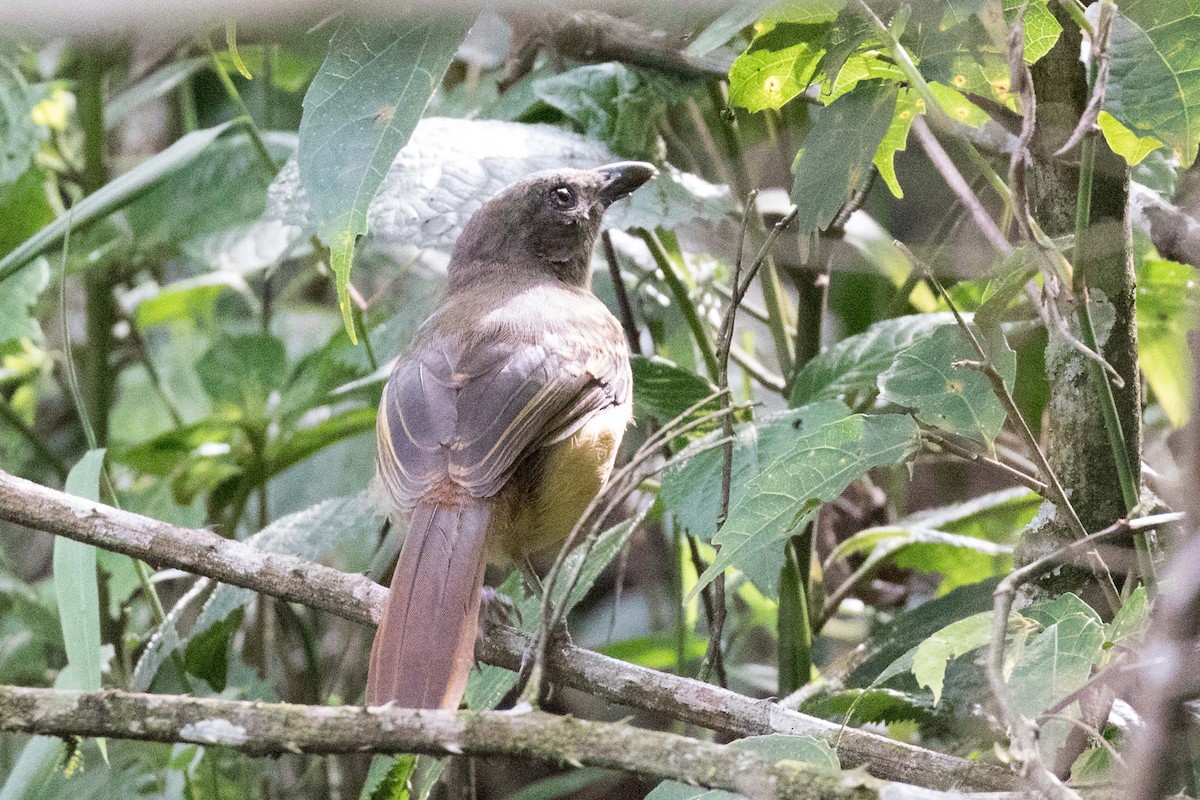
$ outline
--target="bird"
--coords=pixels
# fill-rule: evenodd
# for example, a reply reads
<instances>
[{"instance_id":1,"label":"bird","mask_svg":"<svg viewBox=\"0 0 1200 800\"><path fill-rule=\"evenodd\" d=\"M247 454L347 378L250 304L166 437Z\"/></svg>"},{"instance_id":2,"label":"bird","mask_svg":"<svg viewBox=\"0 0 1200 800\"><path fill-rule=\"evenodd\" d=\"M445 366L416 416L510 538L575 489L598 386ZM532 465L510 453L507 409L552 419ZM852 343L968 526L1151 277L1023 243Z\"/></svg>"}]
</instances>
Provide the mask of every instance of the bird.
<instances>
[{"instance_id":1,"label":"bird","mask_svg":"<svg viewBox=\"0 0 1200 800\"><path fill-rule=\"evenodd\" d=\"M563 542L607 480L632 413L632 377L623 328L591 290L591 253L606 209L658 174L650 163L625 161L590 169L556 169L537 172L509 186L487 202L467 222L452 251L444 295L394 367L382 393L377 420L376 492L392 516L407 516L409 525L371 649L365 698L369 706L456 709L463 698L473 656L486 563L524 565L531 554Z\"/></svg>"}]
</instances>

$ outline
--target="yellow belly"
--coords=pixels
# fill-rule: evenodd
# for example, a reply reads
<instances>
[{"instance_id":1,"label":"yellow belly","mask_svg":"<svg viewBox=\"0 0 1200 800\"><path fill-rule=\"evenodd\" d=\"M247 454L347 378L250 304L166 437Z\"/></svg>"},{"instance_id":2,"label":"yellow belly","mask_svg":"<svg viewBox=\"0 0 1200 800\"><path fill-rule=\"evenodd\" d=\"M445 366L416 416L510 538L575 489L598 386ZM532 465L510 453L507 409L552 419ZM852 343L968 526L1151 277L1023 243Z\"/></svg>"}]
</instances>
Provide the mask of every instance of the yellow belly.
<instances>
[{"instance_id":1,"label":"yellow belly","mask_svg":"<svg viewBox=\"0 0 1200 800\"><path fill-rule=\"evenodd\" d=\"M570 438L547 447L530 467L532 474L518 474L502 492L488 532L488 559L494 563L505 564L520 560L542 549L559 546L568 536L593 499L603 487L612 469L622 437L630 419L629 406L609 408L595 415Z\"/></svg>"}]
</instances>

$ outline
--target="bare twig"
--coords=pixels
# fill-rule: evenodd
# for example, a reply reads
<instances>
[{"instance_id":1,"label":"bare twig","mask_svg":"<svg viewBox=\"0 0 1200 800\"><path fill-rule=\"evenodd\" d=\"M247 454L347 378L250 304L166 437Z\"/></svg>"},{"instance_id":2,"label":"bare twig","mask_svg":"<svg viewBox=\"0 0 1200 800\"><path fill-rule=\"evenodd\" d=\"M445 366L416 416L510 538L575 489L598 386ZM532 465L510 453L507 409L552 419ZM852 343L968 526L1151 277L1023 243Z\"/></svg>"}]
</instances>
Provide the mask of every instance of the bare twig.
<instances>
[{"instance_id":1,"label":"bare twig","mask_svg":"<svg viewBox=\"0 0 1200 800\"><path fill-rule=\"evenodd\" d=\"M922 426L921 435L945 451L963 459L987 466L1004 474L1042 496L1048 499L1049 491L1047 485L1034 476L1000 460L961 445L949 437L934 429Z\"/></svg>"},{"instance_id":2,"label":"bare twig","mask_svg":"<svg viewBox=\"0 0 1200 800\"><path fill-rule=\"evenodd\" d=\"M640 339L632 306L622 278L618 259L612 243L610 232L606 230L602 233L601 238L602 247L609 270L614 292L617 300L621 323L631 352L638 355L642 354Z\"/></svg>"},{"instance_id":3,"label":"bare twig","mask_svg":"<svg viewBox=\"0 0 1200 800\"><path fill-rule=\"evenodd\" d=\"M141 558L159 567L173 567L260 592L369 625L378 622L387 590L362 575L352 575L290 556L265 553L236 540L225 539L205 530L183 528L62 493L0 471L0 519ZM547 671L556 681L620 704L642 708L734 736L784 733L816 735L832 743L842 729L839 725L701 682L644 668L572 646L555 647L546 658ZM1007 790L1015 785L1007 771L852 729L842 733L838 750L846 767L868 764L875 775L939 789ZM477 655L486 663L516 670L532 642L530 636L498 625L477 643Z\"/></svg>"},{"instance_id":4,"label":"bare twig","mask_svg":"<svg viewBox=\"0 0 1200 800\"><path fill-rule=\"evenodd\" d=\"M1065 143L1053 154L1057 157L1062 157L1076 147L1091 130L1095 124L1105 96L1109 75L1109 45L1112 19L1116 6L1110 2L1101 2L1098 22L1091 34L1091 52L1093 61L1094 79L1091 97L1075 129Z\"/></svg>"}]
</instances>

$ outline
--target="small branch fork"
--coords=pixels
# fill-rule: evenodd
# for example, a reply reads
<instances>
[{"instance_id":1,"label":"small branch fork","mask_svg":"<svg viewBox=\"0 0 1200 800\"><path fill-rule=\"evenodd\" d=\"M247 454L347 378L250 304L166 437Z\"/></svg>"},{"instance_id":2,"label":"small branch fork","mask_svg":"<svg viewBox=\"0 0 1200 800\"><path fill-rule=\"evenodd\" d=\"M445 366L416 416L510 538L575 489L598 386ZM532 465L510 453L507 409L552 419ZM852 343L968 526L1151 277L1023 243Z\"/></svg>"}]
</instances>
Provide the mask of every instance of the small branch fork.
<instances>
[{"instance_id":1,"label":"small branch fork","mask_svg":"<svg viewBox=\"0 0 1200 800\"><path fill-rule=\"evenodd\" d=\"M62 493L0 471L0 519L143 559L160 568L173 567L328 612L364 624L377 623L387 590L361 575L353 575L287 555L271 554L201 529L187 529ZM779 733L812 735L836 744L844 767L868 766L880 778L941 790L1008 791L1016 788L1016 779L1006 770L924 749L785 709L773 701L756 699L701 682L644 668L571 646L557 646L547 653L546 671L553 680L615 703L646 709L733 737ZM509 669L517 668L531 644L531 637L499 625L477 643L477 654L482 661ZM12 694L40 690L3 690L0 694L0 728L28 730L40 695ZM125 727L107 731L72 729L60 718L61 734L134 736L144 717ZM336 716L349 710L322 708L312 713ZM700 772L709 773L707 762L698 762L696 780L702 783ZM249 728L242 749L253 750ZM156 696L154 701L170 706L168 697ZM473 714L463 713L449 718L469 720Z\"/></svg>"}]
</instances>

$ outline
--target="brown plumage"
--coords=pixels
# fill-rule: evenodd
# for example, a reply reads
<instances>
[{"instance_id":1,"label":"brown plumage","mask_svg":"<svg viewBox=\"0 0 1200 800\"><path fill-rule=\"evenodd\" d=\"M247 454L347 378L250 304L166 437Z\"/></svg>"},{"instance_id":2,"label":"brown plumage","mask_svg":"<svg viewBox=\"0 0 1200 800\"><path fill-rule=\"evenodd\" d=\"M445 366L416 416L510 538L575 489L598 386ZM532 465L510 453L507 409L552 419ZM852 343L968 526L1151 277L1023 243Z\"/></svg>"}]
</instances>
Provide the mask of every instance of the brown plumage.
<instances>
[{"instance_id":1,"label":"brown plumage","mask_svg":"<svg viewBox=\"0 0 1200 800\"><path fill-rule=\"evenodd\" d=\"M410 524L371 652L366 698L368 704L394 703L413 708L457 708L472 661L485 563L515 561L564 539L607 478L631 412L631 374L622 328L590 290L590 254L606 207L656 174L649 164L626 162L592 170L563 170L539 173L509 187L477 211L464 230L451 257L447 292L393 371L382 397L377 426L377 478L394 510L409 514Z\"/></svg>"}]
</instances>

